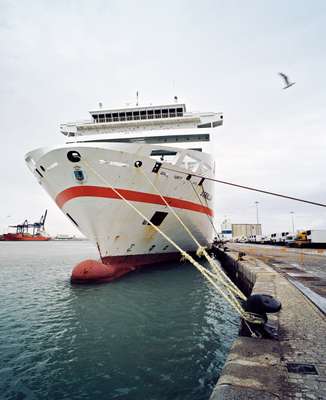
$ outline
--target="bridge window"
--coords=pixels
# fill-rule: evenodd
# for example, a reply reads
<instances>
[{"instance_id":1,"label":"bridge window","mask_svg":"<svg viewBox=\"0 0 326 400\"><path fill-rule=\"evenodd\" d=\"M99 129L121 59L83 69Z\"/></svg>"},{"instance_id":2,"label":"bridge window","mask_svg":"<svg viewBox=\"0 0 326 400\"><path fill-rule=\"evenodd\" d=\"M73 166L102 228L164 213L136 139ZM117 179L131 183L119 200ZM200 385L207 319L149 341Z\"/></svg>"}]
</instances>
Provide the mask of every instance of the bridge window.
<instances>
[{"instance_id":1,"label":"bridge window","mask_svg":"<svg viewBox=\"0 0 326 400\"><path fill-rule=\"evenodd\" d=\"M183 108L177 108L177 116L180 117L181 116L182 118L183 114Z\"/></svg>"},{"instance_id":2,"label":"bridge window","mask_svg":"<svg viewBox=\"0 0 326 400\"><path fill-rule=\"evenodd\" d=\"M146 110L142 110L144 111L140 111L141 120L142 119L146 119Z\"/></svg>"},{"instance_id":3,"label":"bridge window","mask_svg":"<svg viewBox=\"0 0 326 400\"><path fill-rule=\"evenodd\" d=\"M169 109L169 116L172 117L176 117L176 110L174 109Z\"/></svg>"}]
</instances>

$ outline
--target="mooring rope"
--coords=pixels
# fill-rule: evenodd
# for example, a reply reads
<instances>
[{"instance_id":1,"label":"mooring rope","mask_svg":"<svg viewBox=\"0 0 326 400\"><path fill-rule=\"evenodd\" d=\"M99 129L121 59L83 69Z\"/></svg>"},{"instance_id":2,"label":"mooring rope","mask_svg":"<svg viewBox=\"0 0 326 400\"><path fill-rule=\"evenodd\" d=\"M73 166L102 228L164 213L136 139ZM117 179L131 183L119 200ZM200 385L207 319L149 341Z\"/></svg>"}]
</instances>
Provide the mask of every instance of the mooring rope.
<instances>
[{"instance_id":1,"label":"mooring rope","mask_svg":"<svg viewBox=\"0 0 326 400\"><path fill-rule=\"evenodd\" d=\"M143 169L142 167L138 168L147 181L158 194L162 200L168 208L176 218L198 247L197 252L198 256L204 255L204 256L211 266L217 275L219 275L219 279L221 280L223 285L227 287L243 300L248 300L244 295L238 288L231 280L221 269L207 252L205 247L201 245L193 234L177 213L169 204L159 190L156 185L152 182Z\"/></svg>"},{"instance_id":2,"label":"mooring rope","mask_svg":"<svg viewBox=\"0 0 326 400\"><path fill-rule=\"evenodd\" d=\"M214 224L211 217L207 214L206 214L208 219L210 222L215 233L216 237L218 237L220 241L221 241L219 233L218 233ZM189 180L190 183L198 199L202 206L203 206L203 204L200 197L197 192L191 180ZM206 205L206 207L208 207L208 203L205 197L204 197ZM204 192L204 188L203 183L201 186Z\"/></svg>"},{"instance_id":3,"label":"mooring rope","mask_svg":"<svg viewBox=\"0 0 326 400\"><path fill-rule=\"evenodd\" d=\"M264 190L252 187L242 185L220 180L213 178L197 174L191 172L187 172L174 169L162 166L160 167L163 169L169 171L175 172L189 176L192 176L222 184L240 188L253 191L278 197L296 201L305 203L322 207L326 207L326 204L312 201L282 194L274 192Z\"/></svg>"},{"instance_id":4,"label":"mooring rope","mask_svg":"<svg viewBox=\"0 0 326 400\"><path fill-rule=\"evenodd\" d=\"M226 294L223 289L213 280L212 275L216 278L216 274L214 274L209 271L200 264L189 254L185 251L175 242L157 226L152 223L143 213L128 200L116 189L109 183L107 179L97 172L85 159L80 162L85 165L90 170L107 186L122 200L130 207L158 232L173 246L179 251L183 258L187 260L193 264L196 268L213 286L222 296L239 314L242 318L251 323L260 324L264 323L264 319L259 315L254 313L246 312L243 308L239 301L235 297L232 290L228 289L228 285L224 287L229 291Z\"/></svg>"}]
</instances>

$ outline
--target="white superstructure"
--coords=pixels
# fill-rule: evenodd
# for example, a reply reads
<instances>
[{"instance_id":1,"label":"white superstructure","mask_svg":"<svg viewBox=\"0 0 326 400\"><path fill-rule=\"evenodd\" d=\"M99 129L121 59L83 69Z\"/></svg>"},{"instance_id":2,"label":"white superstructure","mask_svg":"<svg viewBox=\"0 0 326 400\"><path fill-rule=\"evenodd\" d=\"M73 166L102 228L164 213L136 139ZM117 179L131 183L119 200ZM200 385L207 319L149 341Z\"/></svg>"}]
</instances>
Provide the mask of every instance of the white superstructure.
<instances>
[{"instance_id":1,"label":"white superstructure","mask_svg":"<svg viewBox=\"0 0 326 400\"><path fill-rule=\"evenodd\" d=\"M184 103L158 106L134 107L114 109L98 109L90 112L91 120L62 124L61 131L67 138L66 144L49 148L41 148L26 154L26 162L40 183L67 216L83 234L96 243L102 262L117 269L117 276L142 265L163 261L177 256L177 251L150 225L135 212L123 199L128 201L186 251L196 251L196 245L163 201L161 195L177 213L202 245L206 245L212 237L212 208L213 194L210 181L191 175L196 174L210 177L214 176L214 162L210 154L211 141L216 129L223 121L223 113L187 113Z\"/></svg>"}]
</instances>

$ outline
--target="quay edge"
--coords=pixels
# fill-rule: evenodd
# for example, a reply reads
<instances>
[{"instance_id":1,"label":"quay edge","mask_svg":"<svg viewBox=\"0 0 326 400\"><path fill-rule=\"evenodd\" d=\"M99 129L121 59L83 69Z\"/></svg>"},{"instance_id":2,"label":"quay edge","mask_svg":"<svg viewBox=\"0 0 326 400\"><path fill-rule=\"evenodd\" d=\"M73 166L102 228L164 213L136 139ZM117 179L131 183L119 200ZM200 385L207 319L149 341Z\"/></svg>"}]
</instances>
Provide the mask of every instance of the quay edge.
<instances>
[{"instance_id":1,"label":"quay edge","mask_svg":"<svg viewBox=\"0 0 326 400\"><path fill-rule=\"evenodd\" d=\"M247 295L252 294L265 293L279 299L282 303L282 309L278 314L269 314L269 324L279 333L279 340L261 339L250 337L239 336L231 348L222 372L209 400L227 400L307 399L322 400L326 392L326 345L325 340L326 324L324 315L298 290L283 276L257 258L246 256L240 261L238 251L219 252L218 257L224 268L231 278ZM313 365L318 374L310 374L292 373L287 369L292 363Z\"/></svg>"}]
</instances>

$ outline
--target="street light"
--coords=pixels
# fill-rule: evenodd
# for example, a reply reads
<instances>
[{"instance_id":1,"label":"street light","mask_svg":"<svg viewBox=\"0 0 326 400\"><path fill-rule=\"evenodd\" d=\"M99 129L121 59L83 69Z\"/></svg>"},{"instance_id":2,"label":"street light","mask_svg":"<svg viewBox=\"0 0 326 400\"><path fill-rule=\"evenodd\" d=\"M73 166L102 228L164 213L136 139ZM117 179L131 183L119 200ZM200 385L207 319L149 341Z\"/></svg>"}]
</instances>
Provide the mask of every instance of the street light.
<instances>
[{"instance_id":1,"label":"street light","mask_svg":"<svg viewBox=\"0 0 326 400\"><path fill-rule=\"evenodd\" d=\"M262 231L263 230L259 229L259 210L258 205L259 207L259 202L257 201L255 201L256 209L256 235L262 235Z\"/></svg>"},{"instance_id":2,"label":"street light","mask_svg":"<svg viewBox=\"0 0 326 400\"><path fill-rule=\"evenodd\" d=\"M295 233L294 222L294 212L292 211L289 213L291 214L292 224L292 232Z\"/></svg>"},{"instance_id":3,"label":"street light","mask_svg":"<svg viewBox=\"0 0 326 400\"><path fill-rule=\"evenodd\" d=\"M259 225L259 221L258 208L259 202L257 201L255 201L256 209L256 221L257 225Z\"/></svg>"}]
</instances>

